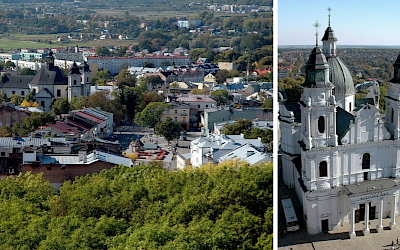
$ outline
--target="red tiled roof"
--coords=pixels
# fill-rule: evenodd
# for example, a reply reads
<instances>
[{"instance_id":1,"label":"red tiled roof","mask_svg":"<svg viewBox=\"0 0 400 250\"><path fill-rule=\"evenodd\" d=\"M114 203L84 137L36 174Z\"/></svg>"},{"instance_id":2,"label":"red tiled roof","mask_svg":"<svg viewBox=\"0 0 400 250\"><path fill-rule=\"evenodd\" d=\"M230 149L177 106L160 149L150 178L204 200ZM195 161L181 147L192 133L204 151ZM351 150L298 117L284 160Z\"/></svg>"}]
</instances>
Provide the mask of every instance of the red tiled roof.
<instances>
[{"instance_id":1,"label":"red tiled roof","mask_svg":"<svg viewBox=\"0 0 400 250\"><path fill-rule=\"evenodd\" d=\"M93 115L88 114L83 111L79 111L74 113L75 115L80 116L87 119L92 121L96 123L97 124L99 124L106 120L104 119L102 119L97 117Z\"/></svg>"}]
</instances>

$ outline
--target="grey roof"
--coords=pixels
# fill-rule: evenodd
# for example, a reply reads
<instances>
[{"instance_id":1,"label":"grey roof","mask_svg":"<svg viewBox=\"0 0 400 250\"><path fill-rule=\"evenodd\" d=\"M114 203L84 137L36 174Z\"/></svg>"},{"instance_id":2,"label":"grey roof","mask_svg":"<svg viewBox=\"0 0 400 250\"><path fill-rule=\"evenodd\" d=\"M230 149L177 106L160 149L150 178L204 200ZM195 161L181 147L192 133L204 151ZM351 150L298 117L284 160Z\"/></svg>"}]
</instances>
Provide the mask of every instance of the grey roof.
<instances>
[{"instance_id":1,"label":"grey roof","mask_svg":"<svg viewBox=\"0 0 400 250\"><path fill-rule=\"evenodd\" d=\"M271 157L257 149L256 147L250 144L245 144L241 146L228 152L220 157L218 159L219 162L229 159L238 159L246 161L253 165L262 162L266 162L272 159L271 158Z\"/></svg>"},{"instance_id":2,"label":"grey roof","mask_svg":"<svg viewBox=\"0 0 400 250\"><path fill-rule=\"evenodd\" d=\"M348 185L344 185L344 192L349 196L356 196L368 194L379 193L383 191L385 191L399 188L398 184L392 179L380 179L376 180L370 180Z\"/></svg>"},{"instance_id":3,"label":"grey roof","mask_svg":"<svg viewBox=\"0 0 400 250\"><path fill-rule=\"evenodd\" d=\"M336 95L354 95L355 93L354 84L352 76L351 76L350 72L345 64L339 57L335 56L327 58L330 69L330 79L331 83L336 87L333 90L333 94Z\"/></svg>"},{"instance_id":4,"label":"grey roof","mask_svg":"<svg viewBox=\"0 0 400 250\"><path fill-rule=\"evenodd\" d=\"M69 74L79 74L79 75L81 74L80 70L75 61L74 62L70 70Z\"/></svg>"},{"instance_id":5,"label":"grey roof","mask_svg":"<svg viewBox=\"0 0 400 250\"><path fill-rule=\"evenodd\" d=\"M46 88L44 88L38 92L35 96L35 98L51 98L55 96Z\"/></svg>"},{"instance_id":6,"label":"grey roof","mask_svg":"<svg viewBox=\"0 0 400 250\"><path fill-rule=\"evenodd\" d=\"M31 84L42 85L54 85L52 84L59 85L67 85L67 79L64 74L62 70L59 67L46 65L45 67L41 67L38 71L31 82Z\"/></svg>"},{"instance_id":7,"label":"grey roof","mask_svg":"<svg viewBox=\"0 0 400 250\"><path fill-rule=\"evenodd\" d=\"M303 87L312 88L323 88L330 87L330 82L326 80L328 79L318 80L314 78L316 77L311 78L309 77L310 73L311 75L316 73L316 71L321 71L329 68L330 67L327 61L325 56L322 51L318 46L316 46L311 53L308 61L306 67L306 79L303 85Z\"/></svg>"},{"instance_id":8,"label":"grey roof","mask_svg":"<svg viewBox=\"0 0 400 250\"><path fill-rule=\"evenodd\" d=\"M67 142L65 138L48 137L43 138L27 137L14 137L16 138L8 137L0 137L0 147L13 147L32 146L30 145L37 146L41 146L45 144L47 145L51 145L55 143L67 144Z\"/></svg>"},{"instance_id":9,"label":"grey roof","mask_svg":"<svg viewBox=\"0 0 400 250\"><path fill-rule=\"evenodd\" d=\"M300 123L301 123L301 111L300 104L298 103L291 103L285 102L283 103L288 111L292 111L294 115L295 121L295 122Z\"/></svg>"},{"instance_id":10,"label":"grey roof","mask_svg":"<svg viewBox=\"0 0 400 250\"><path fill-rule=\"evenodd\" d=\"M355 106L358 107L354 110L357 111L364 105L369 104L374 105L374 100L371 98L363 98L361 99L356 99L355 102Z\"/></svg>"},{"instance_id":11,"label":"grey roof","mask_svg":"<svg viewBox=\"0 0 400 250\"><path fill-rule=\"evenodd\" d=\"M11 88L16 89L14 88L23 89L29 89L29 84L32 80L34 77L35 76L25 75L14 75L16 76L9 75L5 75L3 78L1 86L1 88Z\"/></svg>"},{"instance_id":12,"label":"grey roof","mask_svg":"<svg viewBox=\"0 0 400 250\"><path fill-rule=\"evenodd\" d=\"M325 31L324 35L322 39L322 41L332 40L337 41L337 37L336 39L334 32L330 26L325 30Z\"/></svg>"},{"instance_id":13,"label":"grey roof","mask_svg":"<svg viewBox=\"0 0 400 250\"><path fill-rule=\"evenodd\" d=\"M191 153L187 153L183 154L179 154L180 157L185 160L188 159L192 158L191 157Z\"/></svg>"},{"instance_id":14,"label":"grey roof","mask_svg":"<svg viewBox=\"0 0 400 250\"><path fill-rule=\"evenodd\" d=\"M336 120L336 132L338 136L338 143L341 144L341 140L344 136L350 129L350 124L355 121L355 116L343 109L339 107L337 107Z\"/></svg>"}]
</instances>

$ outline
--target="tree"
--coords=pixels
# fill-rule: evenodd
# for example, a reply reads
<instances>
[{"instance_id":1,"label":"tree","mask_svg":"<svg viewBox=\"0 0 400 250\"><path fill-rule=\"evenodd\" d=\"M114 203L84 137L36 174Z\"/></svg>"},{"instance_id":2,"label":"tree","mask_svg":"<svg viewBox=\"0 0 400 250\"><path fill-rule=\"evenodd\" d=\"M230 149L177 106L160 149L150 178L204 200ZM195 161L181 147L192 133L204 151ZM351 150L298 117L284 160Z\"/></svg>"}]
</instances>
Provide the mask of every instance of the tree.
<instances>
[{"instance_id":1,"label":"tree","mask_svg":"<svg viewBox=\"0 0 400 250\"><path fill-rule=\"evenodd\" d=\"M104 46L100 46L102 47L97 47L96 50L96 55L99 56L110 56L111 54L110 50Z\"/></svg>"},{"instance_id":2,"label":"tree","mask_svg":"<svg viewBox=\"0 0 400 250\"><path fill-rule=\"evenodd\" d=\"M179 122L171 121L173 120L169 117L167 117L166 121L160 122L156 124L155 129L157 135L163 136L168 142L169 145L170 141L178 139L180 137L180 133L182 129L180 124Z\"/></svg>"},{"instance_id":3,"label":"tree","mask_svg":"<svg viewBox=\"0 0 400 250\"><path fill-rule=\"evenodd\" d=\"M24 99L29 102L34 102L36 101L35 94L36 96L35 92L31 91L32 92L28 92L30 93L26 95Z\"/></svg>"},{"instance_id":4,"label":"tree","mask_svg":"<svg viewBox=\"0 0 400 250\"><path fill-rule=\"evenodd\" d=\"M4 125L0 127L0 137L10 137L11 135L11 131L9 127L5 125Z\"/></svg>"},{"instance_id":5,"label":"tree","mask_svg":"<svg viewBox=\"0 0 400 250\"><path fill-rule=\"evenodd\" d=\"M155 66L153 62L149 62L147 61L143 63L143 67L151 68L155 68Z\"/></svg>"},{"instance_id":6,"label":"tree","mask_svg":"<svg viewBox=\"0 0 400 250\"><path fill-rule=\"evenodd\" d=\"M23 100L23 99L20 95L16 94L12 94L10 97L10 102L17 106L21 104Z\"/></svg>"},{"instance_id":7,"label":"tree","mask_svg":"<svg viewBox=\"0 0 400 250\"><path fill-rule=\"evenodd\" d=\"M70 103L70 109L73 110L79 110L86 106L86 101L83 96L73 96Z\"/></svg>"},{"instance_id":8,"label":"tree","mask_svg":"<svg viewBox=\"0 0 400 250\"><path fill-rule=\"evenodd\" d=\"M37 72L36 71L29 68L24 68L20 70L19 73L21 75L36 75Z\"/></svg>"},{"instance_id":9,"label":"tree","mask_svg":"<svg viewBox=\"0 0 400 250\"><path fill-rule=\"evenodd\" d=\"M107 81L108 80L112 79L110 72L107 70L103 70L99 71L94 75L92 79L92 83L100 85L105 85Z\"/></svg>"},{"instance_id":10,"label":"tree","mask_svg":"<svg viewBox=\"0 0 400 250\"><path fill-rule=\"evenodd\" d=\"M3 102L8 100L6 93L3 89L1 90L0 91L0 102Z\"/></svg>"},{"instance_id":11,"label":"tree","mask_svg":"<svg viewBox=\"0 0 400 250\"><path fill-rule=\"evenodd\" d=\"M17 66L13 63L15 62L9 61L7 61L4 66L4 67L9 69L14 68Z\"/></svg>"},{"instance_id":12,"label":"tree","mask_svg":"<svg viewBox=\"0 0 400 250\"><path fill-rule=\"evenodd\" d=\"M142 77L142 81L147 85L148 91L149 92L151 92L155 90L164 84L164 82L159 75L149 75L151 76L147 76L143 78Z\"/></svg>"},{"instance_id":13,"label":"tree","mask_svg":"<svg viewBox=\"0 0 400 250\"><path fill-rule=\"evenodd\" d=\"M228 123L224 124L224 125L221 132L227 135L238 135L243 133L247 130L251 130L252 126L253 128L253 124L252 120L239 118L233 123Z\"/></svg>"},{"instance_id":14,"label":"tree","mask_svg":"<svg viewBox=\"0 0 400 250\"><path fill-rule=\"evenodd\" d=\"M136 84L136 79L135 75L131 74L128 70L124 69L122 69L119 74L114 78L117 80L118 80L118 84L121 84L129 86L135 86Z\"/></svg>"},{"instance_id":15,"label":"tree","mask_svg":"<svg viewBox=\"0 0 400 250\"><path fill-rule=\"evenodd\" d=\"M52 107L52 111L54 115L68 114L70 106L68 100L68 98L62 98L55 101Z\"/></svg>"},{"instance_id":16,"label":"tree","mask_svg":"<svg viewBox=\"0 0 400 250\"><path fill-rule=\"evenodd\" d=\"M227 92L229 91L223 90L217 90L212 92L211 91L211 96L217 101L217 105L227 104L231 102L233 100L233 96L232 95Z\"/></svg>"},{"instance_id":17,"label":"tree","mask_svg":"<svg viewBox=\"0 0 400 250\"><path fill-rule=\"evenodd\" d=\"M165 111L171 108L170 104L165 103L161 102L154 102L150 103L144 108L142 112L136 114L135 121L137 124L150 127L150 128L154 128L158 122L159 122L164 111Z\"/></svg>"}]
</instances>

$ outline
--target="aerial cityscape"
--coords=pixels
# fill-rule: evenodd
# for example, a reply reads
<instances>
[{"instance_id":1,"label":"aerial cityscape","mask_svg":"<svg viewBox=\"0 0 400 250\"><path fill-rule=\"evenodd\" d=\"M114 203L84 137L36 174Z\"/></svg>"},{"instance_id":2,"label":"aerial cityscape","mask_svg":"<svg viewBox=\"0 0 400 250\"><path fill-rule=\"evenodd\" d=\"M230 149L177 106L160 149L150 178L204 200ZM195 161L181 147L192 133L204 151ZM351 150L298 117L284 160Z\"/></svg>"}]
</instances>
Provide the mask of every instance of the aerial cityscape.
<instances>
[{"instance_id":1,"label":"aerial cityscape","mask_svg":"<svg viewBox=\"0 0 400 250\"><path fill-rule=\"evenodd\" d=\"M273 102L273 0L244 0L232 2L221 0L210 2L143 0L134 1L66 1L4 0L0 12L0 217L0 249L273 249L273 135L274 131Z\"/></svg>"}]
</instances>

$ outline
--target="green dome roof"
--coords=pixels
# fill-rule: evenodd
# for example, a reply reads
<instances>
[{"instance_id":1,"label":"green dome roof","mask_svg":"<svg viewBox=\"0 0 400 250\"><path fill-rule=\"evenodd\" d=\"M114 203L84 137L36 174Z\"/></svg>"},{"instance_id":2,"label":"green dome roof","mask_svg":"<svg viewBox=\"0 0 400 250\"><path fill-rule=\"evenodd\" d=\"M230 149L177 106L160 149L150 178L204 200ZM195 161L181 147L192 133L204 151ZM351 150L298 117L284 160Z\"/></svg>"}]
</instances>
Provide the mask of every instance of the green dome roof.
<instances>
[{"instance_id":1,"label":"green dome roof","mask_svg":"<svg viewBox=\"0 0 400 250\"><path fill-rule=\"evenodd\" d=\"M330 81L335 87L333 90L333 94L336 95L354 95L355 93L353 78L352 77L349 70L343 61L338 57L334 56L335 57L331 57L327 58L329 66L330 66Z\"/></svg>"}]
</instances>

